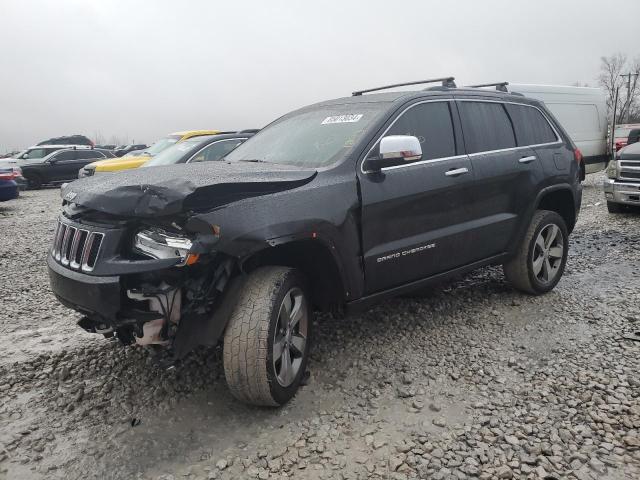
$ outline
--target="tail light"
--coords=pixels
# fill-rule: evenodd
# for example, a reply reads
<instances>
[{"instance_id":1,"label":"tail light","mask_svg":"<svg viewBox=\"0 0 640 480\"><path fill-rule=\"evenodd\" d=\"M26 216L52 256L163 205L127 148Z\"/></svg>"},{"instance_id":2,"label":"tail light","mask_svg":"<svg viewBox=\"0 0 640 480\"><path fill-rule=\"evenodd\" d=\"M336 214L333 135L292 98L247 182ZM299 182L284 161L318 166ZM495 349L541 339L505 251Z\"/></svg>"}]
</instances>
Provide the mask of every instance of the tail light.
<instances>
[{"instance_id":1,"label":"tail light","mask_svg":"<svg viewBox=\"0 0 640 480\"><path fill-rule=\"evenodd\" d=\"M575 160L579 165L582 161L583 159L583 156L579 148L575 148L574 151L574 156Z\"/></svg>"},{"instance_id":2,"label":"tail light","mask_svg":"<svg viewBox=\"0 0 640 480\"><path fill-rule=\"evenodd\" d=\"M615 147L616 151L617 151L626 146L627 142L625 141L619 141L615 142Z\"/></svg>"},{"instance_id":3,"label":"tail light","mask_svg":"<svg viewBox=\"0 0 640 480\"><path fill-rule=\"evenodd\" d=\"M13 180L18 177L18 174L17 173L12 171L13 172L7 173L0 173L0 180Z\"/></svg>"}]
</instances>

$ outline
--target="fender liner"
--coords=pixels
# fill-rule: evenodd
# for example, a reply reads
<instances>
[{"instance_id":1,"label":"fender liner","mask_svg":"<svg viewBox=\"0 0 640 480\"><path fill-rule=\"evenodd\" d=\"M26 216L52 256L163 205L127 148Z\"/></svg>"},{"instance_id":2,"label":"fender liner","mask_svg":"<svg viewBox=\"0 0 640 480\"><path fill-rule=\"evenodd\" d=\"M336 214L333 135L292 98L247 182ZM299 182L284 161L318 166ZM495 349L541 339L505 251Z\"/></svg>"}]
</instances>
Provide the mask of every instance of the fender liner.
<instances>
[{"instance_id":1,"label":"fender liner","mask_svg":"<svg viewBox=\"0 0 640 480\"><path fill-rule=\"evenodd\" d=\"M247 276L240 273L231 279L222 293L217 306L211 314L193 314L182 318L173 343L174 359L182 358L197 346L202 345L213 346L217 344L225 329L229 319L237 302L238 296L244 286Z\"/></svg>"}]
</instances>

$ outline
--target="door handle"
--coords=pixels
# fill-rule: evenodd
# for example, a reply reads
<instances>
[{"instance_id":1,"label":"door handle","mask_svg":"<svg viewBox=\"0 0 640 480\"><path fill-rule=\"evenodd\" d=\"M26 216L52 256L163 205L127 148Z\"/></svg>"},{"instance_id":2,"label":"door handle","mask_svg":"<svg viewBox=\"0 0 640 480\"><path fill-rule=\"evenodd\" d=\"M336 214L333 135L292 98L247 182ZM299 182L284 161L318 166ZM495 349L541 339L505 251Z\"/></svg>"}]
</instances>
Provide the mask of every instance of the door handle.
<instances>
[{"instance_id":1,"label":"door handle","mask_svg":"<svg viewBox=\"0 0 640 480\"><path fill-rule=\"evenodd\" d=\"M530 163L535 160L536 160L537 157L535 156L525 156L527 157L523 157L518 160L520 164L526 164Z\"/></svg>"},{"instance_id":2,"label":"door handle","mask_svg":"<svg viewBox=\"0 0 640 480\"><path fill-rule=\"evenodd\" d=\"M464 167L462 168L452 169L445 172L445 175L448 176L455 177L464 174L468 173L470 171L466 168Z\"/></svg>"}]
</instances>

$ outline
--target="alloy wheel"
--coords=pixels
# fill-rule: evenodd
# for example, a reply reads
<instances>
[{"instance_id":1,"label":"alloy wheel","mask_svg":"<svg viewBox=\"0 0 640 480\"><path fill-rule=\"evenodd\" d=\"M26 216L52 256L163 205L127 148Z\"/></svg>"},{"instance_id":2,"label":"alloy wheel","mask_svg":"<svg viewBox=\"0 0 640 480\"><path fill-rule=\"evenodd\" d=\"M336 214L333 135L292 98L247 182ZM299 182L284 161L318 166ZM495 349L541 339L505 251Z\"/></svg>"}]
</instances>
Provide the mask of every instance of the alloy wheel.
<instances>
[{"instance_id":1,"label":"alloy wheel","mask_svg":"<svg viewBox=\"0 0 640 480\"><path fill-rule=\"evenodd\" d=\"M308 324L309 320L306 301L303 291L296 287L289 290L283 299L279 310L278 319L274 335L273 348L273 363L278 383L283 387L288 387L293 383L297 376L301 367L307 345Z\"/></svg>"},{"instance_id":2,"label":"alloy wheel","mask_svg":"<svg viewBox=\"0 0 640 480\"><path fill-rule=\"evenodd\" d=\"M532 257L533 272L538 281L544 284L550 283L555 279L559 272L562 265L564 250L564 240L562 232L558 226L554 224L548 224L540 230L535 242Z\"/></svg>"}]
</instances>

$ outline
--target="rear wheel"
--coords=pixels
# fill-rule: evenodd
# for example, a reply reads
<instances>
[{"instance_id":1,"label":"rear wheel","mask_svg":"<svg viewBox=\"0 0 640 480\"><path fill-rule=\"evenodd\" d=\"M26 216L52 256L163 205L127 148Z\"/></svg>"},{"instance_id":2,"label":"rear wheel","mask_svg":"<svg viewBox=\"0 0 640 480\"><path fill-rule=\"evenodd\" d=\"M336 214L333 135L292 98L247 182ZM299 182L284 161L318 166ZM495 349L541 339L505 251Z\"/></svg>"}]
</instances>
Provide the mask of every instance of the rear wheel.
<instances>
[{"instance_id":1,"label":"rear wheel","mask_svg":"<svg viewBox=\"0 0 640 480\"><path fill-rule=\"evenodd\" d=\"M609 213L622 213L624 210L624 206L620 204L608 201L607 202L607 208Z\"/></svg>"},{"instance_id":2,"label":"rear wheel","mask_svg":"<svg viewBox=\"0 0 640 480\"><path fill-rule=\"evenodd\" d=\"M295 395L305 373L311 340L312 312L305 280L302 274L296 270L284 267L263 267L250 274L225 331L223 352L225 375L232 394L238 399L249 404L265 406L281 406Z\"/></svg>"},{"instance_id":3,"label":"rear wheel","mask_svg":"<svg viewBox=\"0 0 640 480\"><path fill-rule=\"evenodd\" d=\"M545 293L553 289L559 281L564 271L566 263L568 248L568 232L564 219L555 212L544 210L538 210L534 215L514 258L503 266L505 277L516 288L525 292L537 295Z\"/></svg>"}]
</instances>

